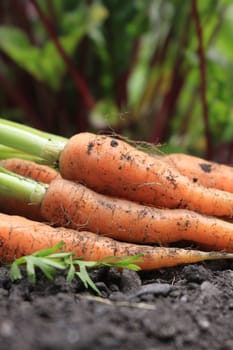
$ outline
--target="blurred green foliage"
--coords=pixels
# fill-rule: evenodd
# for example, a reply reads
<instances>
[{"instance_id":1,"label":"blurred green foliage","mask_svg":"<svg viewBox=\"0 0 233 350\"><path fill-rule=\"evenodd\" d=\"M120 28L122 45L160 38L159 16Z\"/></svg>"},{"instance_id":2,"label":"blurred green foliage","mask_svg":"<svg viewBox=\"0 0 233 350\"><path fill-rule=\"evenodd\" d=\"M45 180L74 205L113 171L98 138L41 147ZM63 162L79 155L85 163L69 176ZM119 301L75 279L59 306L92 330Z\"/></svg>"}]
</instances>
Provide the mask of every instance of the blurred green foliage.
<instances>
[{"instance_id":1,"label":"blurred green foliage","mask_svg":"<svg viewBox=\"0 0 233 350\"><path fill-rule=\"evenodd\" d=\"M12 26L6 26L2 25L0 28L0 48L15 62L23 69L33 76L37 80L44 82L53 90L58 90L61 84L62 78L66 70L65 64L53 43L46 35L40 35L39 39L42 44L37 47L31 44L27 35L23 30ZM94 39L95 42L101 42L103 39L100 30L100 26L107 15L107 11L102 5L94 5L88 7L81 5L71 12L64 12L64 16L61 15L61 19L59 23L61 33L59 37L60 41L66 52L69 56L73 56L75 51L85 34ZM61 3L58 2L60 11L61 11Z\"/></svg>"},{"instance_id":2,"label":"blurred green foliage","mask_svg":"<svg viewBox=\"0 0 233 350\"><path fill-rule=\"evenodd\" d=\"M42 19L35 5L35 0L11 0L0 4L0 84L1 88L0 97L1 117L5 117L68 136L73 133L87 130L100 131L114 131L129 137L162 144L162 150L169 152L181 151L205 156L208 143L212 146L211 158L226 162L233 162L233 90L232 85L233 71L232 67L233 57L233 1L221 0L196 1L203 38L203 47L205 59L206 96L208 108L208 124L210 135L206 135L201 94L203 88L200 77L200 64L198 48L198 36L195 28L192 1L174 0L137 0L133 1L113 0L65 0L36 0L44 16ZM61 44L68 58L68 63L56 47L56 39ZM50 33L46 25L45 20L49 23Z\"/></svg>"}]
</instances>

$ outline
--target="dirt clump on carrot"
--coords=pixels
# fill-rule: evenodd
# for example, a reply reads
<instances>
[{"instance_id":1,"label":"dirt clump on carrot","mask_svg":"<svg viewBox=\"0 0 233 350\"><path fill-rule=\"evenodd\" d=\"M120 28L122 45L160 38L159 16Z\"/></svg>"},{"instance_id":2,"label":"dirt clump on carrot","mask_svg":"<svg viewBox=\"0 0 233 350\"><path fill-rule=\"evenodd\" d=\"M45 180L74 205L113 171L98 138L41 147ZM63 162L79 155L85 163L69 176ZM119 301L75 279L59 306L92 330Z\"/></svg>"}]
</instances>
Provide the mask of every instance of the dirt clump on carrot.
<instances>
[{"instance_id":1,"label":"dirt clump on carrot","mask_svg":"<svg viewBox=\"0 0 233 350\"><path fill-rule=\"evenodd\" d=\"M184 240L195 242L203 246L207 246L217 250L225 250L229 252L233 252L233 224L213 217L208 217L189 210L181 209L160 209L139 204L128 200L116 198L97 193L81 184L62 179L58 179L51 182L41 202L41 214L44 219L57 226L62 226L80 230L84 229L96 233L114 238L122 241L142 243L155 243L164 244Z\"/></svg>"},{"instance_id":2,"label":"dirt clump on carrot","mask_svg":"<svg viewBox=\"0 0 233 350\"><path fill-rule=\"evenodd\" d=\"M93 189L98 192L158 207L174 209L176 208L187 209L211 216L230 217L233 215L233 194L227 192L205 187L195 183L186 176L180 174L178 170L159 158L151 156L143 152L123 141L104 135L97 135L89 133L81 133L72 137L61 152L59 159L59 167L62 177L71 180L80 182Z\"/></svg>"},{"instance_id":3,"label":"dirt clump on carrot","mask_svg":"<svg viewBox=\"0 0 233 350\"><path fill-rule=\"evenodd\" d=\"M143 253L142 260L138 265L144 270L149 270L181 264L192 263L207 260L233 258L233 254L227 254L219 252L207 252L196 250L187 250L178 248L158 247L121 242L86 231L77 231L60 227L56 228L18 216L5 215L0 213L0 254L2 262L7 263L14 261L14 259L25 255L29 255L39 250L49 248L57 244L61 241L65 243L63 250L67 252L73 252L76 257L81 257L85 260L98 261L108 256L127 257Z\"/></svg>"}]
</instances>

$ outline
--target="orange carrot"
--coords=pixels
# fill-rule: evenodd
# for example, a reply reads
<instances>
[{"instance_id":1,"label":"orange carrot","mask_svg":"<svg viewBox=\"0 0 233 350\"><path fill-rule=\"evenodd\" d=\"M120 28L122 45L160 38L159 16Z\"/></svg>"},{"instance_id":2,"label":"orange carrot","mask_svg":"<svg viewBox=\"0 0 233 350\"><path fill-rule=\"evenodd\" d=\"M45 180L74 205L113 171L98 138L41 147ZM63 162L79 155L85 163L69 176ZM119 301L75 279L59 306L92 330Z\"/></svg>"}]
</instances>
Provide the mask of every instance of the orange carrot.
<instances>
[{"instance_id":1,"label":"orange carrot","mask_svg":"<svg viewBox=\"0 0 233 350\"><path fill-rule=\"evenodd\" d=\"M213 162L207 161L201 158L185 154L168 154L162 159L172 166L176 167L180 173L188 177L193 181L205 186L233 193L233 167Z\"/></svg>"},{"instance_id":2,"label":"orange carrot","mask_svg":"<svg viewBox=\"0 0 233 350\"><path fill-rule=\"evenodd\" d=\"M8 147L13 147L23 152L28 152L52 164L58 163L62 177L71 180L81 182L98 192L124 198L162 208L176 208L189 209L203 214L231 218L233 214L233 193L206 187L194 182L185 176L180 174L178 170L161 159L149 155L121 140L112 137L87 133L81 133L74 136L69 140L60 139L39 135L23 130L19 127L4 124L0 120L0 137L3 144Z\"/></svg>"},{"instance_id":3,"label":"orange carrot","mask_svg":"<svg viewBox=\"0 0 233 350\"><path fill-rule=\"evenodd\" d=\"M43 183L49 183L53 180L57 178L60 178L61 176L56 170L48 166L44 165L38 164L32 161L16 158L10 158L8 159L0 160L0 166L5 168L6 169L15 173L32 179Z\"/></svg>"},{"instance_id":4,"label":"orange carrot","mask_svg":"<svg viewBox=\"0 0 233 350\"><path fill-rule=\"evenodd\" d=\"M41 204L41 214L44 219L55 225L68 227L75 229L84 229L124 241L144 243L165 243L183 240L193 241L201 245L210 247L216 250L225 250L229 252L233 252L233 224L213 217L208 217L188 210L176 209L159 209L142 205L131 201L111 197L97 193L83 185L62 179L52 181L43 197Z\"/></svg>"},{"instance_id":5,"label":"orange carrot","mask_svg":"<svg viewBox=\"0 0 233 350\"><path fill-rule=\"evenodd\" d=\"M159 207L168 208L184 208L208 215L232 217L233 213L233 194L215 189L210 189L193 182L185 176L181 175L178 170L171 166L161 159L157 159L135 148L123 141L111 137L100 135L96 135L89 133L82 133L74 136L69 140L60 154L59 161L59 167L62 177L67 179L81 182L98 192L104 193Z\"/></svg>"},{"instance_id":6,"label":"orange carrot","mask_svg":"<svg viewBox=\"0 0 233 350\"><path fill-rule=\"evenodd\" d=\"M92 232L108 236L124 241L146 243L165 243L174 242L180 240L186 240L193 241L203 246L210 247L216 250L225 250L229 252L233 252L233 224L213 217L208 217L189 210L181 209L161 209L147 206L127 200L118 198L114 198L101 194L97 193L81 184L75 183L71 181L62 179L53 180L49 185L42 184L31 180L29 182L22 177L8 175L8 173L0 172L0 191L6 196L21 199L29 203L34 203L40 207L40 213L42 218L50 223L55 225L78 229L85 229Z\"/></svg>"},{"instance_id":7,"label":"orange carrot","mask_svg":"<svg viewBox=\"0 0 233 350\"><path fill-rule=\"evenodd\" d=\"M40 215L40 210L37 205L36 205L32 203L26 203L22 201L12 198L2 197L1 195L0 200L0 211L7 214L16 215L20 215L32 220L43 221L43 218L41 214Z\"/></svg>"},{"instance_id":8,"label":"orange carrot","mask_svg":"<svg viewBox=\"0 0 233 350\"><path fill-rule=\"evenodd\" d=\"M1 240L0 251L1 261L7 263L11 262L16 258L26 255L29 255L38 250L50 248L62 240L65 244L63 250L67 252L73 252L76 257L82 257L84 260L97 261L110 256L127 257L139 254L143 254L142 261L138 265L144 270L150 270L165 267L174 266L180 264L192 263L207 260L233 258L233 254L227 254L220 252L207 252L195 250L189 250L174 248L154 247L150 246L119 242L107 237L100 236L89 232L78 232L74 230L62 228L54 228L45 224L32 221L23 217L0 214L0 242Z\"/></svg>"},{"instance_id":9,"label":"orange carrot","mask_svg":"<svg viewBox=\"0 0 233 350\"><path fill-rule=\"evenodd\" d=\"M38 181L45 183L50 183L54 179L61 177L59 173L54 169L44 165L40 165L32 161L15 158L8 158L10 159L0 160L0 165L6 169L15 173L32 179ZM9 198L5 196L0 196L0 209L4 212L10 214L14 214L21 215L34 220L42 221L43 219L41 216L38 206L32 203L27 203L21 200L18 200L13 198Z\"/></svg>"}]
</instances>

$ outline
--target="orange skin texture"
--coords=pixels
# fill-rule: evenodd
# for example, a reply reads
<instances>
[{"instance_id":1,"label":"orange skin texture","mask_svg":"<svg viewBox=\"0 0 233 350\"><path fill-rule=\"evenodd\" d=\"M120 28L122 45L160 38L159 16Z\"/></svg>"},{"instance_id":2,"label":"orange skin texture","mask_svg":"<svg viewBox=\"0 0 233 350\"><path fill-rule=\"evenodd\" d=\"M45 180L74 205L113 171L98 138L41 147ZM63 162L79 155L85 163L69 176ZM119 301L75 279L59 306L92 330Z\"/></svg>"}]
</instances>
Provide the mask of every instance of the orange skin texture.
<instances>
[{"instance_id":1,"label":"orange skin texture","mask_svg":"<svg viewBox=\"0 0 233 350\"><path fill-rule=\"evenodd\" d=\"M11 158L4 160L0 160L0 166L19 175L27 177L40 182L49 184L53 180L57 178L61 178L61 176L56 170L44 165L41 165L31 161L15 158ZM21 215L34 220L42 221L43 219L41 216L40 211L38 206L30 203L26 203L17 199L0 196L0 209L6 213L16 215Z\"/></svg>"},{"instance_id":2,"label":"orange skin texture","mask_svg":"<svg viewBox=\"0 0 233 350\"><path fill-rule=\"evenodd\" d=\"M98 261L109 256L124 257L133 256L137 254L143 254L142 260L138 265L144 270L150 270L165 267L174 266L180 264L192 263L200 261L214 259L213 254L208 252L204 252L196 250L189 250L174 248L154 247L150 246L119 242L107 237L100 236L93 233L84 231L80 232L74 230L63 228L54 228L43 223L39 223L19 216L12 216L4 214L0 214L0 254L2 263L9 263L22 256L31 254L38 250L50 248L62 240L65 244L62 249L64 252L73 252L76 257L81 257L85 260L90 261ZM228 257L223 253L214 253L215 257L222 258Z\"/></svg>"},{"instance_id":3,"label":"orange skin texture","mask_svg":"<svg viewBox=\"0 0 233 350\"><path fill-rule=\"evenodd\" d=\"M185 176L181 175L178 170L168 164L161 159L149 155L139 150L125 142L108 136L98 135L87 133L81 133L72 137L67 143L59 158L59 167L62 177L66 179L80 182L98 192L127 199L156 207L173 209L176 208L189 209L207 215L223 217L232 217L233 213L233 194L215 189L205 187L193 182Z\"/></svg>"},{"instance_id":4,"label":"orange skin texture","mask_svg":"<svg viewBox=\"0 0 233 350\"><path fill-rule=\"evenodd\" d=\"M216 189L233 193L233 167L213 162L207 161L201 158L185 154L171 154L163 157L162 159L169 164L174 167L182 174L188 177L194 182L196 182L204 186Z\"/></svg>"},{"instance_id":5,"label":"orange skin texture","mask_svg":"<svg viewBox=\"0 0 233 350\"><path fill-rule=\"evenodd\" d=\"M40 182L48 184L53 180L57 178L61 178L61 175L54 169L49 167L49 166L38 164L32 161L22 159L14 158L8 158L10 159L0 160L0 166L4 167L6 169L15 173L32 179Z\"/></svg>"},{"instance_id":6,"label":"orange skin texture","mask_svg":"<svg viewBox=\"0 0 233 350\"><path fill-rule=\"evenodd\" d=\"M20 215L36 221L43 221L43 218L40 212L40 210L39 206L31 203L26 203L20 200L12 198L4 197L0 196L0 210L5 213L7 214L16 215Z\"/></svg>"},{"instance_id":7,"label":"orange skin texture","mask_svg":"<svg viewBox=\"0 0 233 350\"><path fill-rule=\"evenodd\" d=\"M160 209L143 205L123 199L110 197L93 191L80 184L63 179L53 180L45 194L41 204L41 214L45 220L55 225L80 230L86 230L126 242L149 243L157 243L162 244L182 240L193 241L204 247L207 246L217 250L224 250L229 252L233 252L233 224L213 217L208 217L189 210L181 209Z\"/></svg>"}]
</instances>

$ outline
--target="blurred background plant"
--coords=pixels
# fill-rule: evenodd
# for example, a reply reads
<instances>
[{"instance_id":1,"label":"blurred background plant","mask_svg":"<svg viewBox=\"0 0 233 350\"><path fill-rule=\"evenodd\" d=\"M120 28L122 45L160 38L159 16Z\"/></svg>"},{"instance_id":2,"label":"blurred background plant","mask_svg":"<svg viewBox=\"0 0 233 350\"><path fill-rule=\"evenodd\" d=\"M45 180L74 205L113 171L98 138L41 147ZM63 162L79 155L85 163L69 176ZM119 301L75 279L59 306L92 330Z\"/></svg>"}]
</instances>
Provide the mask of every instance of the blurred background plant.
<instances>
[{"instance_id":1,"label":"blurred background plant","mask_svg":"<svg viewBox=\"0 0 233 350\"><path fill-rule=\"evenodd\" d=\"M227 163L233 163L233 63L233 1L221 0L137 0L131 1L115 0L0 0L0 115L5 118L27 124L46 131L69 136L77 132L94 131L116 132L136 140L142 140L162 145L161 149L166 152L186 152Z\"/></svg>"}]
</instances>

